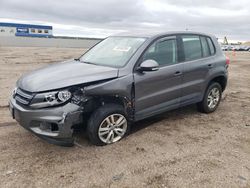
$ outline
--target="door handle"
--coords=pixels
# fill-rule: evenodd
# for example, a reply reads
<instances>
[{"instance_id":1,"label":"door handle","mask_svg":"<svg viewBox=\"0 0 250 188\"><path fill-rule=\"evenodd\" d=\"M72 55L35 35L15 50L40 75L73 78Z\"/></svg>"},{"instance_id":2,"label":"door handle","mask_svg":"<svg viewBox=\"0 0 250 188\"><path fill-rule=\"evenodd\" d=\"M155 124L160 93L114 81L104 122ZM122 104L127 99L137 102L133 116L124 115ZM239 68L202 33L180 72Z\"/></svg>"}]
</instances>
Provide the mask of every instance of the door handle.
<instances>
[{"instance_id":1,"label":"door handle","mask_svg":"<svg viewBox=\"0 0 250 188\"><path fill-rule=\"evenodd\" d=\"M182 74L182 72L180 71L176 71L174 74L174 76L178 76Z\"/></svg>"},{"instance_id":2,"label":"door handle","mask_svg":"<svg viewBox=\"0 0 250 188\"><path fill-rule=\"evenodd\" d=\"M208 67L211 68L213 67L213 64L208 64Z\"/></svg>"}]
</instances>

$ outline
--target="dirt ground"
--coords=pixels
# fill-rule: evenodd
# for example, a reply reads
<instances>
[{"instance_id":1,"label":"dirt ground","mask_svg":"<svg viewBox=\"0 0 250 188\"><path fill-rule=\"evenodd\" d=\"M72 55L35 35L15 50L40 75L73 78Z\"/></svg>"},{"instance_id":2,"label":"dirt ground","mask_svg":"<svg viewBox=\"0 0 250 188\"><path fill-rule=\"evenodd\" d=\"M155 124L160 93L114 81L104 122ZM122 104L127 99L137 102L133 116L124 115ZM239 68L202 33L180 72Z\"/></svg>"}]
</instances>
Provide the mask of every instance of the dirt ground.
<instances>
[{"instance_id":1,"label":"dirt ground","mask_svg":"<svg viewBox=\"0 0 250 188\"><path fill-rule=\"evenodd\" d=\"M7 106L7 101L15 82L23 73L51 63L79 56L85 50L81 49L41 48L0 48L0 172L0 187L88 187L194 187L250 187L250 57L250 53L238 52L234 57L232 53L227 53L231 59L229 84L223 96L222 103L216 112L208 115L197 112L195 105L168 112L159 116L136 123L133 127L131 134L123 140L115 144L103 147L98 147L91 145L85 136L77 138L77 145L69 148L61 147L49 144L33 135L21 127L10 117Z\"/></svg>"}]
</instances>

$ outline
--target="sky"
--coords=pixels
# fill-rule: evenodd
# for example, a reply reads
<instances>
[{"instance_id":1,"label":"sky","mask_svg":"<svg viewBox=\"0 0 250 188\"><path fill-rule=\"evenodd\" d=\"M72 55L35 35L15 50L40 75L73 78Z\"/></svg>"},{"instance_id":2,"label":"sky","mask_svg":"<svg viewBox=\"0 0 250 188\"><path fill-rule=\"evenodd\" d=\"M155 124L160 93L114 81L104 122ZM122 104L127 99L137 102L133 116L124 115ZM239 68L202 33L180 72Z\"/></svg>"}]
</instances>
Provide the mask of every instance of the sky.
<instances>
[{"instance_id":1,"label":"sky","mask_svg":"<svg viewBox=\"0 0 250 188\"><path fill-rule=\"evenodd\" d=\"M229 41L250 41L250 0L70 0L44 0L40 1L36 0L0 0L0 22L8 22L53 25L53 34L59 36L97 37L106 37L113 34L136 30L161 31L184 31L182 30L198 31L215 34L220 40L226 35Z\"/></svg>"}]
</instances>

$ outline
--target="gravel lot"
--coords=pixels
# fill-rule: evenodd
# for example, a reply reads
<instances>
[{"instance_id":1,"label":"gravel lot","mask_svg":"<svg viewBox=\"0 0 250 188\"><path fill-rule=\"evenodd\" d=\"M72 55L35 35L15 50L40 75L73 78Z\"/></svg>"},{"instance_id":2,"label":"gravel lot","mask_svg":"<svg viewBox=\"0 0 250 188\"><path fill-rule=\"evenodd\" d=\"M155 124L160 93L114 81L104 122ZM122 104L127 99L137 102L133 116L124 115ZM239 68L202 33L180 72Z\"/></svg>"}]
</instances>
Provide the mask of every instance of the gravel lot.
<instances>
[{"instance_id":1,"label":"gravel lot","mask_svg":"<svg viewBox=\"0 0 250 188\"><path fill-rule=\"evenodd\" d=\"M135 124L130 135L123 140L115 144L103 147L92 146L84 136L77 136L77 146L68 148L51 145L28 132L11 119L8 112L7 101L15 82L21 74L47 64L79 56L85 50L79 49L45 48L0 48L0 153L0 187L121 187L250 187L250 53L240 52L234 56L230 52L228 55L231 59L229 84L223 96L222 103L215 113L208 115L197 112L195 105L169 112Z\"/></svg>"}]
</instances>

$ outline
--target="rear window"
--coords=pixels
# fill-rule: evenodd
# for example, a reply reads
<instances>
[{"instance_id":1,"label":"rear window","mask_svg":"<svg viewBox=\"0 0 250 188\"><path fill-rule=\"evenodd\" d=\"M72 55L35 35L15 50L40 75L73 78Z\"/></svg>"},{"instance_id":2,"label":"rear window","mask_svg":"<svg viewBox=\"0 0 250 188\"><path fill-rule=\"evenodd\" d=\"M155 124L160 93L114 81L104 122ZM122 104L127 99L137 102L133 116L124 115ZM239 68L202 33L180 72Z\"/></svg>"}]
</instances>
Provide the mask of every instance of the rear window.
<instances>
[{"instance_id":1,"label":"rear window","mask_svg":"<svg viewBox=\"0 0 250 188\"><path fill-rule=\"evenodd\" d=\"M202 49L200 39L200 37L195 35L185 35L183 36L182 37L184 51L185 57L186 62L187 61L189 61L197 59L202 58Z\"/></svg>"}]
</instances>

